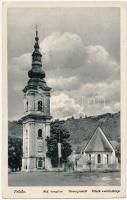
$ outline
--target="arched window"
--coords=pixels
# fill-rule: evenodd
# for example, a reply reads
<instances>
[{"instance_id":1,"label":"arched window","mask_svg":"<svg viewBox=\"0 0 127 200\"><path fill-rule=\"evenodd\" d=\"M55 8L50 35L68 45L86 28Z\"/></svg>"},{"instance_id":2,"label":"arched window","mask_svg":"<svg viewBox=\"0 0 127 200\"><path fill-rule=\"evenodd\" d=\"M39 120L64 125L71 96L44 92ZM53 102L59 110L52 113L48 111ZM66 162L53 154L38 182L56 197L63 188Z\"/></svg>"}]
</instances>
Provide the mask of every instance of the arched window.
<instances>
[{"instance_id":1,"label":"arched window","mask_svg":"<svg viewBox=\"0 0 127 200\"><path fill-rule=\"evenodd\" d=\"M38 111L42 111L42 101L38 101Z\"/></svg>"},{"instance_id":2,"label":"arched window","mask_svg":"<svg viewBox=\"0 0 127 200\"><path fill-rule=\"evenodd\" d=\"M101 155L99 153L97 157L97 162L100 163L101 163Z\"/></svg>"},{"instance_id":3,"label":"arched window","mask_svg":"<svg viewBox=\"0 0 127 200\"><path fill-rule=\"evenodd\" d=\"M42 130L40 128L38 131L38 138L42 138Z\"/></svg>"},{"instance_id":4,"label":"arched window","mask_svg":"<svg viewBox=\"0 0 127 200\"><path fill-rule=\"evenodd\" d=\"M26 103L26 112L28 112L28 100Z\"/></svg>"}]
</instances>

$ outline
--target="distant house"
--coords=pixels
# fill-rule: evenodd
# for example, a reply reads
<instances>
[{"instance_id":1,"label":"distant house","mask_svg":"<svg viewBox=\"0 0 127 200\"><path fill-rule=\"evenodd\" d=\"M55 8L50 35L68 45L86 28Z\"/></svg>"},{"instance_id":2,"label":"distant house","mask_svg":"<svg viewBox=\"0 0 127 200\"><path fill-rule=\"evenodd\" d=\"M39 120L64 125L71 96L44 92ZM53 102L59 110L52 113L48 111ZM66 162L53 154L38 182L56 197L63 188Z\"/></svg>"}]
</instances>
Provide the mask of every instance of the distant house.
<instances>
[{"instance_id":1,"label":"distant house","mask_svg":"<svg viewBox=\"0 0 127 200\"><path fill-rule=\"evenodd\" d=\"M109 141L100 127L98 127L95 131L93 135L90 140L89 140L82 153L83 154L79 154L81 155L77 157L77 168L88 169L107 169L114 168L112 169L118 168L118 160L115 154L115 150L111 143Z\"/></svg>"}]
</instances>

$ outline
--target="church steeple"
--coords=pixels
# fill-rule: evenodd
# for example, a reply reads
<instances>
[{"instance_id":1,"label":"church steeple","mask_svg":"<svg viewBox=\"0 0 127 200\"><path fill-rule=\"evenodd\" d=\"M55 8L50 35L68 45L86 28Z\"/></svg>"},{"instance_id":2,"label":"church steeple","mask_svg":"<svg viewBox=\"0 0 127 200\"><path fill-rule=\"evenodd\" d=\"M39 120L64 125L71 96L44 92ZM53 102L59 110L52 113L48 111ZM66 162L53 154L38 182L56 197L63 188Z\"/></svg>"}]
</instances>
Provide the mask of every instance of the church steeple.
<instances>
[{"instance_id":1,"label":"church steeple","mask_svg":"<svg viewBox=\"0 0 127 200\"><path fill-rule=\"evenodd\" d=\"M40 49L38 41L39 41L38 32L37 26L36 25L36 30L35 41L34 50L32 54L32 69L28 72L28 76L31 78L41 78L41 79L45 78L45 73L42 69L42 59L41 61L42 55L39 49Z\"/></svg>"},{"instance_id":2,"label":"church steeple","mask_svg":"<svg viewBox=\"0 0 127 200\"><path fill-rule=\"evenodd\" d=\"M24 114L22 118L23 128L23 148L22 169L24 171L34 171L42 169L44 169L48 170L52 168L51 164L51 160L47 157L47 145L46 138L50 136L50 121L51 117L50 112L50 92L51 88L47 86L47 84L44 78L45 78L45 72L43 71L42 60L42 55L40 51L39 44L39 40L37 26L36 28L34 49L32 55L32 62L30 71L28 73L29 79L27 83L27 84L23 90L24 94Z\"/></svg>"}]
</instances>

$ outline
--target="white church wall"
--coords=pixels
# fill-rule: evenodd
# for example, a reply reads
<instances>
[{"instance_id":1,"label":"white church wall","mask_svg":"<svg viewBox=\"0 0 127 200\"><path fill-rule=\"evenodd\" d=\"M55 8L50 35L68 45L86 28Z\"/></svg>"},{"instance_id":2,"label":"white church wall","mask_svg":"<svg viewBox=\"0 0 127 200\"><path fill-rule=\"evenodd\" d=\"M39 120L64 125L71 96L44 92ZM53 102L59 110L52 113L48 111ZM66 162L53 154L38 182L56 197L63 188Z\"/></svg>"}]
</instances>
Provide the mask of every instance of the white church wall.
<instances>
[{"instance_id":1,"label":"white church wall","mask_svg":"<svg viewBox=\"0 0 127 200\"><path fill-rule=\"evenodd\" d=\"M114 168L116 168L114 169L118 168L118 160L115 155L115 154L114 150L112 153L108 152L98 152L86 153L84 152L80 158L77 163L78 169L89 170L91 166L91 169L98 170L105 169L103 170ZM97 158L98 154L100 154L101 158L101 162L99 164ZM91 165L87 164L90 162L88 161L91 161Z\"/></svg>"},{"instance_id":2,"label":"white church wall","mask_svg":"<svg viewBox=\"0 0 127 200\"><path fill-rule=\"evenodd\" d=\"M29 156L35 156L35 151L36 145L35 140L36 142L35 137L35 128L34 123L29 123L29 128L28 126L29 134Z\"/></svg>"},{"instance_id":3,"label":"white church wall","mask_svg":"<svg viewBox=\"0 0 127 200\"><path fill-rule=\"evenodd\" d=\"M22 158L22 171L26 171L27 161L27 159L26 158Z\"/></svg>"},{"instance_id":4,"label":"white church wall","mask_svg":"<svg viewBox=\"0 0 127 200\"><path fill-rule=\"evenodd\" d=\"M36 158L34 157L35 158L30 157L32 158L28 158L27 161L27 171L31 171L32 169L32 171L36 169Z\"/></svg>"}]
</instances>

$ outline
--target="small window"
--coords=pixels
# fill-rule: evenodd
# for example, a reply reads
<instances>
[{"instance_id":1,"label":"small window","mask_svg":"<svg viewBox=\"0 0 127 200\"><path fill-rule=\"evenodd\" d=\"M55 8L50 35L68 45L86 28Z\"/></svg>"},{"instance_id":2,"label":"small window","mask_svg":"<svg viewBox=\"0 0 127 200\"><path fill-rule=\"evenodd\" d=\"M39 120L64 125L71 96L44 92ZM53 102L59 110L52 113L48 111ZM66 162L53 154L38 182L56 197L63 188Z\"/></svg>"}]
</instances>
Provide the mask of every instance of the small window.
<instances>
[{"instance_id":1,"label":"small window","mask_svg":"<svg viewBox=\"0 0 127 200\"><path fill-rule=\"evenodd\" d=\"M101 156L102 155L98 154L97 159L98 163L101 163Z\"/></svg>"},{"instance_id":2,"label":"small window","mask_svg":"<svg viewBox=\"0 0 127 200\"><path fill-rule=\"evenodd\" d=\"M38 168L42 168L43 166L43 162L42 158L39 158L38 161Z\"/></svg>"},{"instance_id":3,"label":"small window","mask_svg":"<svg viewBox=\"0 0 127 200\"><path fill-rule=\"evenodd\" d=\"M28 100L26 103L26 112L28 112Z\"/></svg>"},{"instance_id":4,"label":"small window","mask_svg":"<svg viewBox=\"0 0 127 200\"><path fill-rule=\"evenodd\" d=\"M42 111L42 101L38 101L38 111Z\"/></svg>"},{"instance_id":5,"label":"small window","mask_svg":"<svg viewBox=\"0 0 127 200\"><path fill-rule=\"evenodd\" d=\"M45 168L45 160L41 158L40 157L37 161L37 168L41 168L41 169Z\"/></svg>"},{"instance_id":6,"label":"small window","mask_svg":"<svg viewBox=\"0 0 127 200\"><path fill-rule=\"evenodd\" d=\"M42 138L42 130L40 128L38 131L38 138Z\"/></svg>"},{"instance_id":7,"label":"small window","mask_svg":"<svg viewBox=\"0 0 127 200\"><path fill-rule=\"evenodd\" d=\"M42 168L42 160L38 160L38 168Z\"/></svg>"},{"instance_id":8,"label":"small window","mask_svg":"<svg viewBox=\"0 0 127 200\"><path fill-rule=\"evenodd\" d=\"M89 154L89 161L91 161L91 154Z\"/></svg>"}]
</instances>

